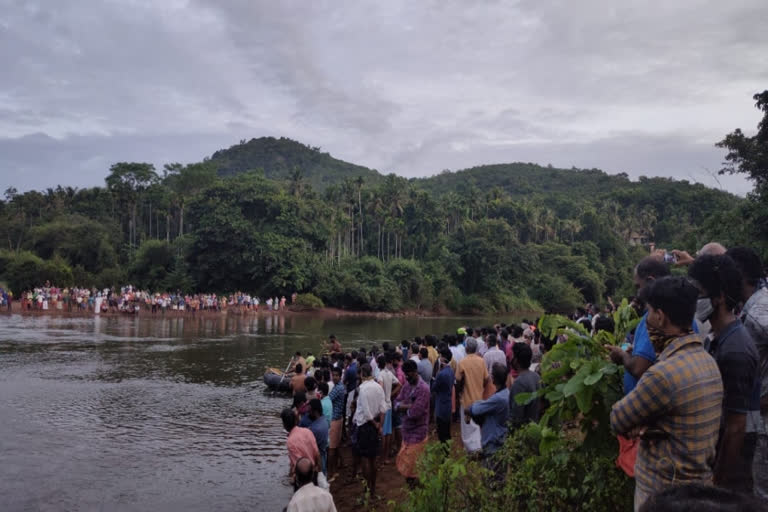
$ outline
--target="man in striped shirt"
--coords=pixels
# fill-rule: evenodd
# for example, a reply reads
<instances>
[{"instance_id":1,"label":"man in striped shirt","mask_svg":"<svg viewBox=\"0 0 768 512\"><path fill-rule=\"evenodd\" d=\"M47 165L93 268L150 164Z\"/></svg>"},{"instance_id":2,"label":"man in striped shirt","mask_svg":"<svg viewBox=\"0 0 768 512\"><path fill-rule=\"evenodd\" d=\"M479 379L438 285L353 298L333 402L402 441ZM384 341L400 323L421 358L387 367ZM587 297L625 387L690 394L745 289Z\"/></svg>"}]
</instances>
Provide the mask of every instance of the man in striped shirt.
<instances>
[{"instance_id":1,"label":"man in striped shirt","mask_svg":"<svg viewBox=\"0 0 768 512\"><path fill-rule=\"evenodd\" d=\"M684 277L667 277L655 281L643 289L642 298L648 305L647 325L651 341L658 356L657 362L644 373L633 390L613 406L610 419L613 430L617 433L641 437L635 469L636 485L634 503L636 512L649 497L674 483L696 482L711 485L718 435L722 412L723 384L717 364L703 347L701 337L692 331L692 323L696 308L698 288Z\"/></svg>"}]
</instances>

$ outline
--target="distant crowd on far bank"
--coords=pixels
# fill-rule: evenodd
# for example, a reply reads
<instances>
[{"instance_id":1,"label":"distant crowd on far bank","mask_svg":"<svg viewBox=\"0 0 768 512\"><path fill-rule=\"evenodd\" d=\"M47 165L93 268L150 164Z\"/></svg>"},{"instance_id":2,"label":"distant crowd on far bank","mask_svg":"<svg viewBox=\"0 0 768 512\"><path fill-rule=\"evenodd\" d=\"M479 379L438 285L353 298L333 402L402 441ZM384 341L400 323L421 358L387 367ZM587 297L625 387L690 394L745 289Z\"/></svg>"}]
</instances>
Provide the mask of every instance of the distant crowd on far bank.
<instances>
[{"instance_id":1,"label":"distant crowd on far bank","mask_svg":"<svg viewBox=\"0 0 768 512\"><path fill-rule=\"evenodd\" d=\"M180 291L151 292L146 290L139 290L130 285L100 289L84 287L58 287L47 281L43 286L32 288L14 296L12 291L0 287L0 311L27 313L39 312L82 313L100 314L117 313L134 315L143 312L162 315L169 313L195 314L197 312L227 312L244 313L261 311L276 312L287 311L288 299L284 296L269 297L264 300L258 296L242 292L223 294L209 293L185 294ZM293 293L290 298L290 304L296 304L297 293Z\"/></svg>"}]
</instances>

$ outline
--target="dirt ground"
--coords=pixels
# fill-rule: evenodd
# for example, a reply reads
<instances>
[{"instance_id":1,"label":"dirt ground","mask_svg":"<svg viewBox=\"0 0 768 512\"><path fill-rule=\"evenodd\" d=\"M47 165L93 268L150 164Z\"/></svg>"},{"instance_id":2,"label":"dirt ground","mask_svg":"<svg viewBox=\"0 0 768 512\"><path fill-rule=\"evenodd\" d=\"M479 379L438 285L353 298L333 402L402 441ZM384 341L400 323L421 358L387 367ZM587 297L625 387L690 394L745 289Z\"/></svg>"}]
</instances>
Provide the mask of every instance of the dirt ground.
<instances>
[{"instance_id":1,"label":"dirt ground","mask_svg":"<svg viewBox=\"0 0 768 512\"><path fill-rule=\"evenodd\" d=\"M404 478L397 470L394 457L392 457L387 465L381 465L381 458L377 459L378 469L376 487L376 494L381 498L369 503L364 503L365 489L361 473L351 482L349 478L352 468L352 452L349 446L342 447L343 467L338 476L331 484L331 492L338 512L389 511L394 509L393 503L401 503L407 495L407 486ZM451 431L455 449L461 449L460 432L460 427L458 423L453 423ZM431 441L437 441L437 436L431 423L429 437Z\"/></svg>"}]
</instances>

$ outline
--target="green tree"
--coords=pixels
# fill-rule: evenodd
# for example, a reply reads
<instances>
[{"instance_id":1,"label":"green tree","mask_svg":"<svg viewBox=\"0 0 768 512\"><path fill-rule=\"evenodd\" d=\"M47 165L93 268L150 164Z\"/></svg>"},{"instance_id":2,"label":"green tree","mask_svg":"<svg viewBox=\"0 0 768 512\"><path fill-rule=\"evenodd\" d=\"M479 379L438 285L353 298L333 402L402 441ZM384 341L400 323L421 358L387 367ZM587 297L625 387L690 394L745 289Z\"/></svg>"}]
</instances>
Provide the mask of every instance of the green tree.
<instances>
[{"instance_id":1,"label":"green tree","mask_svg":"<svg viewBox=\"0 0 768 512\"><path fill-rule=\"evenodd\" d=\"M720 170L720 174L732 174L736 173L745 174L755 184L757 191L764 192L768 183L768 89L753 96L756 108L762 111L763 116L757 126L758 130L754 136L748 137L738 128L727 135L716 146L727 150L724 167Z\"/></svg>"},{"instance_id":2,"label":"green tree","mask_svg":"<svg viewBox=\"0 0 768 512\"><path fill-rule=\"evenodd\" d=\"M126 205L131 214L128 224L128 242L131 252L137 244L137 205L143 191L150 185L159 179L152 164L131 162L131 163L122 162L111 165L110 173L105 180L108 188L118 202Z\"/></svg>"}]
</instances>

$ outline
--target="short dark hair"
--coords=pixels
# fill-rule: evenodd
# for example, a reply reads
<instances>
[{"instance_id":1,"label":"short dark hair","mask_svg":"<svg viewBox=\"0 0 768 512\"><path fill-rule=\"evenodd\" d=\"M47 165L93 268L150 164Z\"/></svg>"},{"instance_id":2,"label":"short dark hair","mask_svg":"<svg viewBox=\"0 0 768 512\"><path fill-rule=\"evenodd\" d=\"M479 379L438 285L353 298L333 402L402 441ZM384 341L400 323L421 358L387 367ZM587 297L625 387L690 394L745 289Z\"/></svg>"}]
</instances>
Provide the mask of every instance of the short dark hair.
<instances>
[{"instance_id":1,"label":"short dark hair","mask_svg":"<svg viewBox=\"0 0 768 512\"><path fill-rule=\"evenodd\" d=\"M417 343L413 343L411 346L411 352L415 353L413 354L415 355L419 353L419 346Z\"/></svg>"},{"instance_id":2,"label":"short dark hair","mask_svg":"<svg viewBox=\"0 0 768 512\"><path fill-rule=\"evenodd\" d=\"M329 386L327 382L320 382L318 385L318 390L322 393L324 397L329 395Z\"/></svg>"},{"instance_id":3,"label":"short dark hair","mask_svg":"<svg viewBox=\"0 0 768 512\"><path fill-rule=\"evenodd\" d=\"M687 512L693 510L700 512L756 512L765 510L763 505L756 499L750 496L714 486L695 483L673 485L647 499L640 509L641 512Z\"/></svg>"},{"instance_id":4,"label":"short dark hair","mask_svg":"<svg viewBox=\"0 0 768 512\"><path fill-rule=\"evenodd\" d=\"M281 413L281 419L285 430L289 432L296 426L296 417L293 410L290 408L284 408Z\"/></svg>"},{"instance_id":5,"label":"short dark hair","mask_svg":"<svg viewBox=\"0 0 768 512\"><path fill-rule=\"evenodd\" d=\"M410 359L406 360L403 364L403 370L405 373L415 371L417 371L417 366L416 362Z\"/></svg>"},{"instance_id":6,"label":"short dark hair","mask_svg":"<svg viewBox=\"0 0 768 512\"><path fill-rule=\"evenodd\" d=\"M508 370L506 365L497 362L493 364L491 372L494 385L505 385L508 373Z\"/></svg>"},{"instance_id":7,"label":"short dark hair","mask_svg":"<svg viewBox=\"0 0 768 512\"><path fill-rule=\"evenodd\" d=\"M331 370L331 371L333 374L337 374L341 375L342 372L342 368L340 367L333 367Z\"/></svg>"},{"instance_id":8,"label":"short dark hair","mask_svg":"<svg viewBox=\"0 0 768 512\"><path fill-rule=\"evenodd\" d=\"M318 384L317 380L314 377L310 376L305 379L304 385L307 390L308 391L313 391L317 389Z\"/></svg>"},{"instance_id":9,"label":"short dark hair","mask_svg":"<svg viewBox=\"0 0 768 512\"><path fill-rule=\"evenodd\" d=\"M301 363L297 363L295 366L295 371L298 375L299 374L303 372L303 366Z\"/></svg>"},{"instance_id":10,"label":"short dark hair","mask_svg":"<svg viewBox=\"0 0 768 512\"><path fill-rule=\"evenodd\" d=\"M323 412L322 403L320 399L315 398L311 400L310 399L309 404L310 410L314 412L318 412L322 415Z\"/></svg>"},{"instance_id":11,"label":"short dark hair","mask_svg":"<svg viewBox=\"0 0 768 512\"><path fill-rule=\"evenodd\" d=\"M420 357L424 358L428 358L428 352L427 348L423 347L419 350L419 353Z\"/></svg>"},{"instance_id":12,"label":"short dark hair","mask_svg":"<svg viewBox=\"0 0 768 512\"><path fill-rule=\"evenodd\" d=\"M664 312L675 326L685 329L690 329L696 310L697 300L699 293L695 285L683 276L671 276L655 280L647 286L642 289L640 294L643 301L651 306Z\"/></svg>"},{"instance_id":13,"label":"short dark hair","mask_svg":"<svg viewBox=\"0 0 768 512\"><path fill-rule=\"evenodd\" d=\"M449 363L452 359L453 355L450 349L446 348L440 352L441 356L446 359Z\"/></svg>"},{"instance_id":14,"label":"short dark hair","mask_svg":"<svg viewBox=\"0 0 768 512\"><path fill-rule=\"evenodd\" d=\"M362 377L370 377L372 374L372 368L370 364L366 363L365 363L361 365L361 369L360 369Z\"/></svg>"},{"instance_id":15,"label":"short dark hair","mask_svg":"<svg viewBox=\"0 0 768 512\"><path fill-rule=\"evenodd\" d=\"M605 331L613 333L615 326L615 322L611 316L603 315L599 315L595 323L595 332Z\"/></svg>"},{"instance_id":16,"label":"short dark hair","mask_svg":"<svg viewBox=\"0 0 768 512\"><path fill-rule=\"evenodd\" d=\"M513 328L512 333L513 338L521 338L524 332L523 328L519 325L515 325Z\"/></svg>"},{"instance_id":17,"label":"short dark hair","mask_svg":"<svg viewBox=\"0 0 768 512\"><path fill-rule=\"evenodd\" d=\"M293 398L293 406L296 407L306 402L306 394L304 391L300 391L295 394Z\"/></svg>"},{"instance_id":18,"label":"short dark hair","mask_svg":"<svg viewBox=\"0 0 768 512\"><path fill-rule=\"evenodd\" d=\"M514 358L521 369L527 369L530 367L532 359L532 349L525 343L514 343L513 347L512 347Z\"/></svg>"},{"instance_id":19,"label":"short dark hair","mask_svg":"<svg viewBox=\"0 0 768 512\"><path fill-rule=\"evenodd\" d=\"M489 334L487 339L487 343L489 347L493 347L497 345L498 341L497 340L496 334Z\"/></svg>"},{"instance_id":20,"label":"short dark hair","mask_svg":"<svg viewBox=\"0 0 768 512\"><path fill-rule=\"evenodd\" d=\"M654 257L648 256L640 261L635 268L635 271L638 277L645 280L649 278L658 279L670 275L670 269L665 263Z\"/></svg>"},{"instance_id":21,"label":"short dark hair","mask_svg":"<svg viewBox=\"0 0 768 512\"><path fill-rule=\"evenodd\" d=\"M753 249L741 246L732 248L727 250L726 254L732 258L741 272L744 279L750 286L757 286L759 280L766 276L759 256Z\"/></svg>"},{"instance_id":22,"label":"short dark hair","mask_svg":"<svg viewBox=\"0 0 768 512\"><path fill-rule=\"evenodd\" d=\"M724 295L728 308L733 310L741 299L743 285L741 272L732 258L727 255L704 255L696 258L689 268L689 276L697 282L707 293L709 297Z\"/></svg>"},{"instance_id":23,"label":"short dark hair","mask_svg":"<svg viewBox=\"0 0 768 512\"><path fill-rule=\"evenodd\" d=\"M379 355L376 359L377 364L379 368L379 369L383 369L385 367L386 363L386 357L382 354L383 355Z\"/></svg>"}]
</instances>

